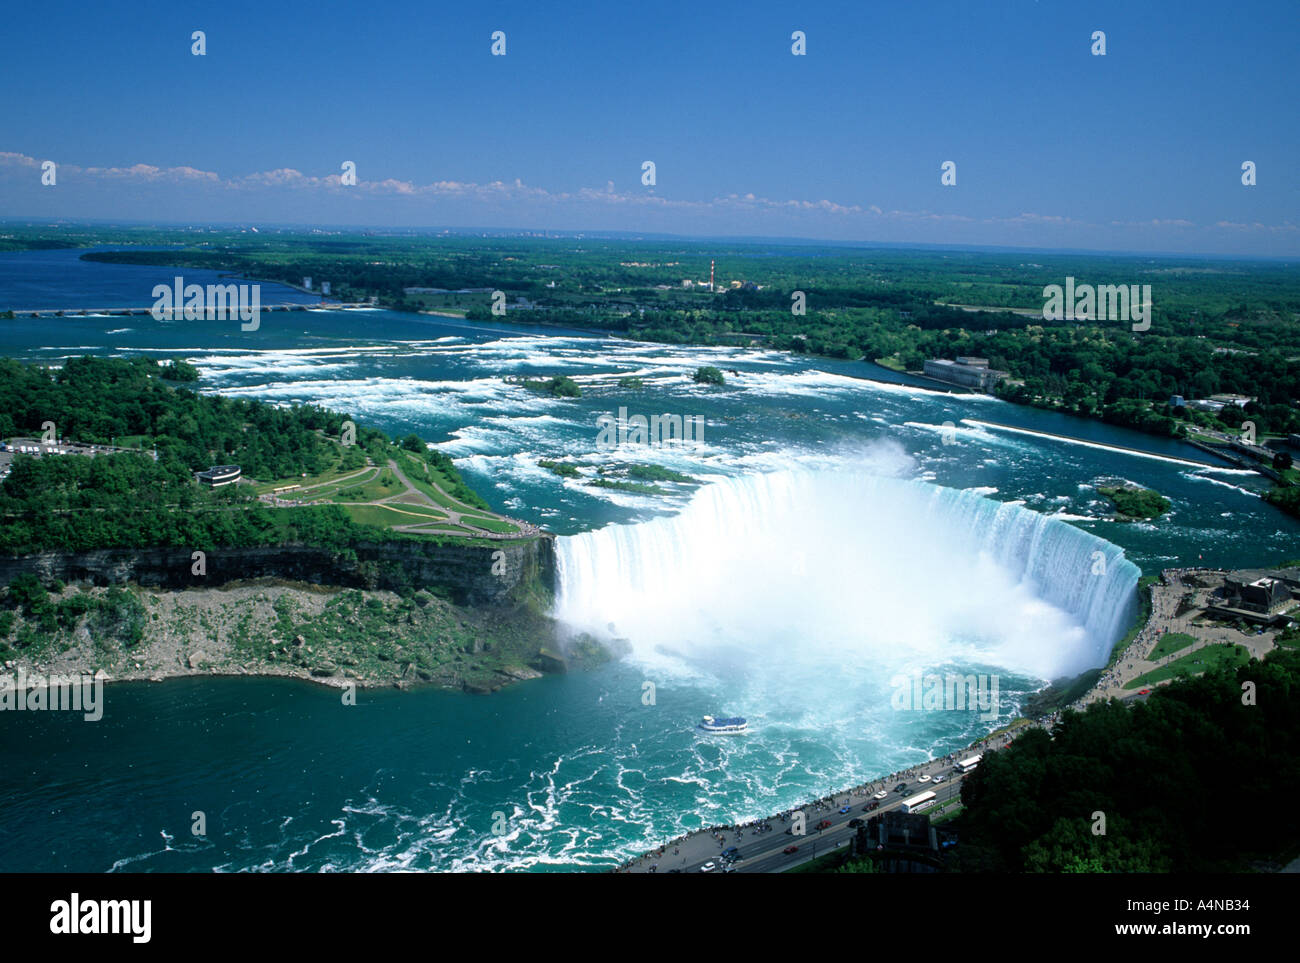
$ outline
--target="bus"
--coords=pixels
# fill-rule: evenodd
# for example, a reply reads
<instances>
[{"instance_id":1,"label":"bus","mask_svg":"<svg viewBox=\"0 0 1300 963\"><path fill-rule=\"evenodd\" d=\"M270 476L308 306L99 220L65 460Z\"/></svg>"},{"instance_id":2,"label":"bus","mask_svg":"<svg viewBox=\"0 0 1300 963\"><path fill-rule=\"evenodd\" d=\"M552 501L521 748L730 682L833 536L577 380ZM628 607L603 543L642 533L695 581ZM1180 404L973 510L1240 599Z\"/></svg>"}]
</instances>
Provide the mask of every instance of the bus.
<instances>
[{"instance_id":1,"label":"bus","mask_svg":"<svg viewBox=\"0 0 1300 963\"><path fill-rule=\"evenodd\" d=\"M932 791L927 791L911 797L903 801L900 807L900 811L904 813L912 813L921 811L934 803L937 798L936 793Z\"/></svg>"},{"instance_id":2,"label":"bus","mask_svg":"<svg viewBox=\"0 0 1300 963\"><path fill-rule=\"evenodd\" d=\"M982 759L982 755L978 754L960 761L955 765L955 770L958 774L963 775L973 771Z\"/></svg>"}]
</instances>

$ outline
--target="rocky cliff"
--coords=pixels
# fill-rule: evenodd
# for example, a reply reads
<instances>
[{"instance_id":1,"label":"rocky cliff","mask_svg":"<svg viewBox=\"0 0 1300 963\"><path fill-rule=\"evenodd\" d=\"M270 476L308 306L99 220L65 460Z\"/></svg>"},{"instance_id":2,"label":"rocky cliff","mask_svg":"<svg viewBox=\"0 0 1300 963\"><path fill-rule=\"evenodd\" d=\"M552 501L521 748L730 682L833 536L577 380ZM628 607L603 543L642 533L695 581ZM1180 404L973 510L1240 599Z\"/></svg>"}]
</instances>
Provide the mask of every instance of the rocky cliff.
<instances>
[{"instance_id":1,"label":"rocky cliff","mask_svg":"<svg viewBox=\"0 0 1300 963\"><path fill-rule=\"evenodd\" d=\"M391 590L422 589L441 592L457 603L478 606L511 603L538 583L549 593L553 591L555 566L552 536L544 535L533 538L470 544L410 540L359 544L343 550L290 544L269 547L200 549L159 547L138 549L112 548L73 553L50 552L24 556L0 556L0 585L7 584L18 575L28 571L44 581L87 582L97 585L136 583L142 586L175 589L215 587L235 581L271 578L322 585ZM202 559L192 557L196 550L204 551Z\"/></svg>"}]
</instances>

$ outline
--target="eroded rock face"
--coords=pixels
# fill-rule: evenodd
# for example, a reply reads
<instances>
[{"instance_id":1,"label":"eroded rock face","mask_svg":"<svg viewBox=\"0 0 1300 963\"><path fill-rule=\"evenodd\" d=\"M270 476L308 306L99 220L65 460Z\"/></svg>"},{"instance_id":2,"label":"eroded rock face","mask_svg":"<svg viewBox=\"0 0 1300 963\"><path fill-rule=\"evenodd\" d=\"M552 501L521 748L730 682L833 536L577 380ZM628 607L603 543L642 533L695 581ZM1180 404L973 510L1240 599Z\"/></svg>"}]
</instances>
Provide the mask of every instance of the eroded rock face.
<instances>
[{"instance_id":1,"label":"eroded rock face","mask_svg":"<svg viewBox=\"0 0 1300 963\"><path fill-rule=\"evenodd\" d=\"M219 586L233 581L269 578L323 585L398 591L407 588L447 591L458 604L489 605L511 602L520 590L536 580L553 592L555 567L552 537L542 536L525 540L503 540L486 545L410 542L362 543L342 551L306 545L287 545L245 548L109 548L76 553L49 552L25 556L0 556L0 585L27 571L44 581L87 582L98 585L136 583L142 586L170 589ZM206 575L192 575L191 553L197 549L206 552Z\"/></svg>"}]
</instances>

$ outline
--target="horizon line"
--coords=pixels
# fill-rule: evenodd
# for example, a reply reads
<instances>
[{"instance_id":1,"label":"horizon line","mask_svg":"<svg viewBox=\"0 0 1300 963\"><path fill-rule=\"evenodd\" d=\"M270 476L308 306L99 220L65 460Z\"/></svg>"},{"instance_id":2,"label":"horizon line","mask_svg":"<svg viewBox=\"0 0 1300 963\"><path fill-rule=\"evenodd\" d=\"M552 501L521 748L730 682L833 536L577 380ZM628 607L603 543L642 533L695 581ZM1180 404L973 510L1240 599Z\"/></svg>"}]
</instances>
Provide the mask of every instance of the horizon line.
<instances>
[{"instance_id":1,"label":"horizon line","mask_svg":"<svg viewBox=\"0 0 1300 963\"><path fill-rule=\"evenodd\" d=\"M328 231L411 236L447 235L468 237L493 235L551 240L582 238L639 241L646 243L665 240L700 243L721 242L747 244L774 243L841 248L922 250L933 252L1031 254L1062 256L1177 259L1186 258L1240 262L1262 261L1300 264L1300 255L1246 255L1215 252L1187 252L1112 250L1089 248L1018 247L1009 245L882 241L865 239L841 240L793 235L696 235L611 229L421 226L400 227L383 225L286 222L266 222L260 225L247 221L169 221L84 218L58 218L50 220L20 215L0 215L0 224L37 228L73 225L171 230L265 230L297 232Z\"/></svg>"}]
</instances>

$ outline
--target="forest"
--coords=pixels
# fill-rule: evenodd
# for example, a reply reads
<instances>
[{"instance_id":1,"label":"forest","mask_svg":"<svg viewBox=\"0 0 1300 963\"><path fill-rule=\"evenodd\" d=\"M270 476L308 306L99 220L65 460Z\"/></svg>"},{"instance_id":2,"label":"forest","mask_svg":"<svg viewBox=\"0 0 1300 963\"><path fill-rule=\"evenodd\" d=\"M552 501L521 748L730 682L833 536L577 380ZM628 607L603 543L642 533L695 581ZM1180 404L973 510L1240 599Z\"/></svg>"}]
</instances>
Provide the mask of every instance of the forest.
<instances>
[{"instance_id":1,"label":"forest","mask_svg":"<svg viewBox=\"0 0 1300 963\"><path fill-rule=\"evenodd\" d=\"M404 537L384 528L357 524L337 505L271 508L240 484L210 490L195 483L193 472L216 464L239 463L245 476L267 479L318 473L339 464L339 447L325 436L338 434L346 416L312 406L277 407L261 402L201 395L163 380L177 369L142 356L128 359L84 357L70 359L58 369L0 359L0 437L40 436L42 423L54 421L59 438L103 445L130 438L147 440L152 447L109 454L34 457L18 455L0 488L0 553L23 554L45 550L79 551L102 547L183 546L253 546L293 542L340 547L362 540L379 541ZM428 452L429 461L448 478L451 488L472 495L444 454ZM389 443L384 433L359 425L355 453Z\"/></svg>"},{"instance_id":2,"label":"forest","mask_svg":"<svg viewBox=\"0 0 1300 963\"><path fill-rule=\"evenodd\" d=\"M120 228L61 235L63 242L118 244L125 248L83 254L96 261L210 268L296 284L305 276L330 281L340 301L375 297L394 310L440 312L486 323L537 323L672 343L754 345L915 371L929 358L977 355L1010 375L996 389L1004 398L1167 436L1179 436L1198 426L1236 433L1249 420L1261 437L1300 433L1300 265L1292 261L876 247L844 244L604 236L436 235L412 231L311 233L278 230L252 235L236 230ZM1068 277L1096 283L1149 284L1153 293L1149 331L1135 331L1122 322L1043 320L1044 288ZM1194 400L1223 392L1255 399L1217 413L1170 406L1174 395ZM49 237L34 228L15 232L15 243L45 244ZM492 291L508 295L504 315L492 311ZM712 269L718 290L706 289Z\"/></svg>"},{"instance_id":3,"label":"forest","mask_svg":"<svg viewBox=\"0 0 1300 963\"><path fill-rule=\"evenodd\" d=\"M957 867L961 872L1227 872L1251 870L1253 861L1276 860L1300 847L1300 818L1286 802L1300 787L1300 650L1285 646L1237 668L1215 670L1156 689L1147 701L1128 705L1113 700L1091 704L1084 712L1066 710L1050 734L1034 728L1003 749L987 755L962 787L963 812L948 826L960 834ZM1230 797L1260 803L1240 811L1212 804Z\"/></svg>"}]
</instances>

